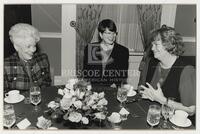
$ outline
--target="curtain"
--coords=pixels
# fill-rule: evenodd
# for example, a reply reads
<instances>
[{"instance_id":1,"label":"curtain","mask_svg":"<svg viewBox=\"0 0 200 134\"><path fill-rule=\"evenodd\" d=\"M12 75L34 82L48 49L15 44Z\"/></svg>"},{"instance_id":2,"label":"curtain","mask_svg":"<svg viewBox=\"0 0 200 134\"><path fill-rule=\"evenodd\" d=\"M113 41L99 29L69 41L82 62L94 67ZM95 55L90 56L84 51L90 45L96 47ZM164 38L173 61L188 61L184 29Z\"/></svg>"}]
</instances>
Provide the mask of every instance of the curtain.
<instances>
[{"instance_id":1,"label":"curtain","mask_svg":"<svg viewBox=\"0 0 200 134\"><path fill-rule=\"evenodd\" d=\"M148 63L152 55L151 50L150 40L151 32L160 27L161 18L162 6L160 5L137 5L138 16L139 18L140 32L142 39L142 41L144 49L144 55L139 67L139 69L141 72L139 83L139 85L144 84L145 84L148 67Z\"/></svg>"},{"instance_id":2,"label":"curtain","mask_svg":"<svg viewBox=\"0 0 200 134\"><path fill-rule=\"evenodd\" d=\"M76 34L76 70L78 71L83 69L83 65L84 49L87 44L91 42L92 38L96 28L99 21L99 19L102 9L103 6L101 5L83 5L79 4L78 6L77 4L77 8L76 29L77 33ZM78 75L77 77L79 77Z\"/></svg>"},{"instance_id":3,"label":"curtain","mask_svg":"<svg viewBox=\"0 0 200 134\"><path fill-rule=\"evenodd\" d=\"M136 5L117 4L113 5L104 5L100 16L100 20L106 19L110 19L114 21L117 27L117 31L118 33L116 41L120 44L125 46L131 50L136 52L140 52L143 51L143 47L141 37L139 33L138 17L137 10L137 5ZM96 29L92 42L96 42L98 39L98 33L97 29Z\"/></svg>"}]
</instances>

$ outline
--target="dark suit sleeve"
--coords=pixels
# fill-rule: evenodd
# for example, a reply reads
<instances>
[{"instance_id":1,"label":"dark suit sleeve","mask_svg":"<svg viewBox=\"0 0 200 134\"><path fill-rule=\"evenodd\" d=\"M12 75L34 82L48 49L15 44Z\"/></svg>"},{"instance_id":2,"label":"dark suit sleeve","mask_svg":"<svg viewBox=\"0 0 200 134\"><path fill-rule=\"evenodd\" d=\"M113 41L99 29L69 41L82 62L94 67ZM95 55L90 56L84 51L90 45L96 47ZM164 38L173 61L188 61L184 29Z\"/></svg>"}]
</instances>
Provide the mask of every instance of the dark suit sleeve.
<instances>
[{"instance_id":1,"label":"dark suit sleeve","mask_svg":"<svg viewBox=\"0 0 200 134\"><path fill-rule=\"evenodd\" d=\"M128 73L129 63L129 49L128 51L127 47L124 55L123 66L123 70L125 70L125 78L124 76L125 82L128 77Z\"/></svg>"},{"instance_id":2,"label":"dark suit sleeve","mask_svg":"<svg viewBox=\"0 0 200 134\"><path fill-rule=\"evenodd\" d=\"M123 83L127 83L128 74L129 62L129 52L128 48L125 48L121 50L118 57L119 57L118 61L119 63L118 64L119 68L118 69L122 71L121 75L120 76L120 80L121 78L120 83L122 82Z\"/></svg>"}]
</instances>

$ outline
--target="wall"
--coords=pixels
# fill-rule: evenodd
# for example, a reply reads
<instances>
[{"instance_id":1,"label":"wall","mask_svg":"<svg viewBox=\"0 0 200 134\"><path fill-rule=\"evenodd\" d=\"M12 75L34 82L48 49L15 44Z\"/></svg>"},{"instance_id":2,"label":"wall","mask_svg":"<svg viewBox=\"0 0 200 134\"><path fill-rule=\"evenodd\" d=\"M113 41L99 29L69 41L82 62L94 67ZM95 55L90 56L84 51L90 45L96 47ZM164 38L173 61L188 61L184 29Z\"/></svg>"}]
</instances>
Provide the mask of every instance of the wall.
<instances>
[{"instance_id":1,"label":"wall","mask_svg":"<svg viewBox=\"0 0 200 134\"><path fill-rule=\"evenodd\" d=\"M52 71L52 75L61 75L61 38L53 35L56 33L61 33L61 5L39 5L35 4L37 5L31 5L32 19L32 23L39 31L43 33L42 35L41 33L41 39L39 43L40 44L39 46L41 50L41 51L47 54L49 59L50 65ZM52 36L47 36L50 35Z\"/></svg>"},{"instance_id":2,"label":"wall","mask_svg":"<svg viewBox=\"0 0 200 134\"><path fill-rule=\"evenodd\" d=\"M176 16L175 22L175 26L174 26L177 32L181 34L184 38L183 38L185 41L185 51L184 55L187 56L196 56L196 24L194 20L195 20L196 16L196 5L177 5Z\"/></svg>"}]
</instances>

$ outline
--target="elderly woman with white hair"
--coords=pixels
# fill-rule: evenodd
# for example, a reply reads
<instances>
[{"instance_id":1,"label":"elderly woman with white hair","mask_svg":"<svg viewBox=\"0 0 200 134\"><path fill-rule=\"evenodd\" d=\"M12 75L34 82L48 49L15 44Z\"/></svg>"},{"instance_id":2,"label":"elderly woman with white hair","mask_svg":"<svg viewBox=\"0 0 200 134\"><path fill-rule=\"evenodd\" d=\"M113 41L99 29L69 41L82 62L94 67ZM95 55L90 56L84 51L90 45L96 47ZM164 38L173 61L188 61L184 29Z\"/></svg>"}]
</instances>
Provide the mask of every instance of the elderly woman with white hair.
<instances>
[{"instance_id":1,"label":"elderly woman with white hair","mask_svg":"<svg viewBox=\"0 0 200 134\"><path fill-rule=\"evenodd\" d=\"M50 71L50 67L48 57L46 54L42 53L36 52L36 46L37 42L39 42L40 38L38 30L36 28L29 24L22 23L18 23L11 27L11 28L9 32L10 39L13 44L16 51L15 53L8 57L4 59L4 89L5 93L6 91L15 89L23 91L29 90L30 87L33 83L37 82L37 84L41 87L43 87L50 86L51 82Z\"/></svg>"}]
</instances>

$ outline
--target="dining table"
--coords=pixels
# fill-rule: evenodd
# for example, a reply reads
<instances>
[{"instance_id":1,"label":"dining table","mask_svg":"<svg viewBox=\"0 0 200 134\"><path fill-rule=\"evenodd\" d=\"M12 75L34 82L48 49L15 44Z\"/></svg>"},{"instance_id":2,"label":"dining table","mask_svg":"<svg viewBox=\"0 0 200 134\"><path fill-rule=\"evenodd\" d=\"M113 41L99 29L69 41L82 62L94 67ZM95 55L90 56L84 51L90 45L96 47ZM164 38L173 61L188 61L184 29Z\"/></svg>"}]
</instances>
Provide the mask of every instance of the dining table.
<instances>
[{"instance_id":1,"label":"dining table","mask_svg":"<svg viewBox=\"0 0 200 134\"><path fill-rule=\"evenodd\" d=\"M48 116L48 103L54 100L62 97L62 96L58 94L58 89L63 88L65 87L62 85L60 86L53 86L49 87L41 88L41 101L38 105L39 109L38 113L34 111L34 105L26 102L28 97L29 97L29 93L27 92L20 92L21 94L25 96L25 100L22 101L18 103L13 104L14 106L15 114L16 118L16 122L11 129L18 129L16 125L18 123L24 119L26 118L27 119L31 122L31 126L38 129L36 123L37 125L38 117L42 116L51 120L52 124L51 126L60 130L65 129L63 130L70 129L114 129L112 122L111 124L107 119L100 121L102 122L96 121L92 121L87 125L80 124L74 126L74 124L66 121L64 119L60 121L54 120L49 116L49 119ZM118 129L127 130L125 129L132 130L143 130L152 129L150 125L147 122L147 113L150 105L154 104L159 105L161 104L145 99L142 99L140 94L138 92L135 96L129 97L128 97L124 107L130 113L125 121L121 121L119 125ZM92 85L92 89L90 89L94 92L104 92L105 94L105 98L108 102L107 107L107 116L111 115L111 113L115 112L119 112L121 108L120 103L117 99L117 88L109 87L111 86L96 85ZM185 128L179 127L168 121L168 124L171 126L170 129L195 129L194 125ZM161 129L160 124L164 121L163 117L161 117L159 125L153 127L153 129ZM6 102L3 103L6 104Z\"/></svg>"}]
</instances>

